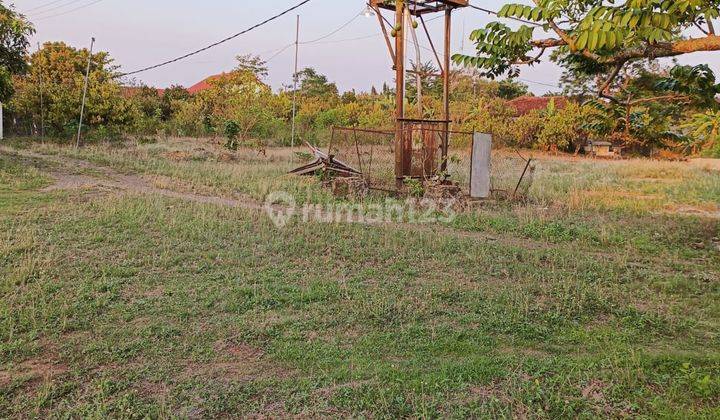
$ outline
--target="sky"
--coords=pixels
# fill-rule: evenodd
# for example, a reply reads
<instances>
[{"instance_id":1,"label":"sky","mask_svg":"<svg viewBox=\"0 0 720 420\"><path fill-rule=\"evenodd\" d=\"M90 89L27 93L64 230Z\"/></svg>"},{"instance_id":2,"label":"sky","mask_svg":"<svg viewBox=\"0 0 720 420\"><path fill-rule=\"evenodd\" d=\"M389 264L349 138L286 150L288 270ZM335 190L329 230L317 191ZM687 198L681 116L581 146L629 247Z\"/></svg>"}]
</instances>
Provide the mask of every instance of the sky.
<instances>
[{"instance_id":1,"label":"sky","mask_svg":"<svg viewBox=\"0 0 720 420\"><path fill-rule=\"evenodd\" d=\"M79 48L88 47L92 36L96 38L96 49L109 52L123 71L131 71L171 59L202 47L245 29L296 4L300 0L207 0L200 2L196 0L14 0L16 8L34 23L37 31L32 42L62 41ZM277 89L291 82L294 64L294 47L287 47L294 42L296 18L300 14L300 41L299 68L313 67L337 84L341 91L352 90L365 91L393 81L392 64L376 18L359 15L364 9L364 0L313 0L297 11L222 45L183 61L137 75L135 81L158 87L181 85L188 87L211 75L232 70L237 55L256 54L267 60L270 73L266 81ZM466 40L471 30L481 27L493 20L491 15L466 7L454 13L452 52L472 53L472 44ZM539 65L523 68L520 78L537 95L556 90L561 68L546 61ZM716 72L720 71L720 54L698 53L681 58L683 64L709 63ZM442 18L428 23L436 46L442 45ZM506 2L502 0L471 0L474 4L497 11ZM431 61L433 57L430 51L422 49L423 61ZM428 41L421 36L420 45L429 46Z\"/></svg>"}]
</instances>

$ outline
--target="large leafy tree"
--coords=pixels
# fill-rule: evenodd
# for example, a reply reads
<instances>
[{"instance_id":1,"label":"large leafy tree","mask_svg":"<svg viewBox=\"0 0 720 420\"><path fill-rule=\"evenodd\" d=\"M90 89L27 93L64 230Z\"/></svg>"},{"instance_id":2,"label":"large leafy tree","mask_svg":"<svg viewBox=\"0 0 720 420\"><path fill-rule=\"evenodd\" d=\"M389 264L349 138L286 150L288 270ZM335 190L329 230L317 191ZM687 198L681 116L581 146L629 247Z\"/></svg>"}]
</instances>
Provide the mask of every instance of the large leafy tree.
<instances>
[{"instance_id":1,"label":"large leafy tree","mask_svg":"<svg viewBox=\"0 0 720 420\"><path fill-rule=\"evenodd\" d=\"M204 114L216 131L224 132L228 138L227 146L232 149L236 149L239 142L261 137L275 125L279 123L285 110L289 108L280 96L274 95L270 86L260 80L266 72L264 62L252 56L238 57L238 65L235 70L211 81L210 88L199 93L196 99L201 105ZM259 149L264 151L264 146L258 142Z\"/></svg>"},{"instance_id":2,"label":"large leafy tree","mask_svg":"<svg viewBox=\"0 0 720 420\"><path fill-rule=\"evenodd\" d=\"M442 96L442 81L439 72L432 62L416 63L411 61L411 65L413 77L406 78L406 96L412 103L416 103L418 94L417 90L417 78L419 77L421 84L421 92L423 96L438 97Z\"/></svg>"},{"instance_id":3,"label":"large leafy tree","mask_svg":"<svg viewBox=\"0 0 720 420\"><path fill-rule=\"evenodd\" d=\"M29 38L35 31L31 23L27 21L25 17L15 11L12 5L6 7L1 0L0 1L0 101L5 101L11 96L13 91L11 80L11 76L15 74L21 74L25 72L27 68L26 56L30 44Z\"/></svg>"},{"instance_id":4,"label":"large leafy tree","mask_svg":"<svg viewBox=\"0 0 720 420\"><path fill-rule=\"evenodd\" d=\"M550 51L555 50L555 58L567 67L586 74L604 75L604 80L597 85L597 95L614 100L609 91L618 76L627 65L641 60L678 56L695 52L720 50L720 40L713 22L719 15L720 0L533 0L531 5L508 3L497 14L501 20L522 21L513 28L500 20L472 32L471 39L476 43L476 55L454 55L454 62L480 68L487 77L495 77L503 75L515 76L519 74L519 66L537 64Z\"/></svg>"},{"instance_id":5,"label":"large leafy tree","mask_svg":"<svg viewBox=\"0 0 720 420\"><path fill-rule=\"evenodd\" d=\"M162 118L165 122L171 119L177 111L181 103L188 101L191 95L184 87L177 85L173 85L164 90L161 100L161 106Z\"/></svg>"},{"instance_id":6,"label":"large leafy tree","mask_svg":"<svg viewBox=\"0 0 720 420\"><path fill-rule=\"evenodd\" d=\"M74 132L79 117L84 77L89 51L85 49L79 50L60 42L45 43L41 50L32 54L29 59L29 68L26 74L14 77L13 81L16 92L10 104L12 110L19 120L32 124L36 130L40 120L40 88L44 102L44 123L49 135L60 136ZM92 54L88 94L86 105L86 123L91 127L106 127L127 125L132 122L133 115L128 101L122 96L121 89L116 76L116 67L106 51Z\"/></svg>"},{"instance_id":7,"label":"large leafy tree","mask_svg":"<svg viewBox=\"0 0 720 420\"><path fill-rule=\"evenodd\" d=\"M696 154L703 149L711 150L717 147L720 142L720 111L714 110L710 110L703 113L698 113L693 116L681 127L689 132L688 136L682 139L680 146L684 148L686 152ZM714 154L713 157L720 157Z\"/></svg>"},{"instance_id":8,"label":"large leafy tree","mask_svg":"<svg viewBox=\"0 0 720 420\"><path fill-rule=\"evenodd\" d=\"M329 82L327 76L321 74L312 68L305 68L297 73L296 76L300 82L299 93L302 97L319 97L336 99L338 95L338 89L336 84Z\"/></svg>"},{"instance_id":9,"label":"large leafy tree","mask_svg":"<svg viewBox=\"0 0 720 420\"><path fill-rule=\"evenodd\" d=\"M624 68L607 91L615 98L612 102L598 100L590 103L598 111L586 119L586 125L589 131L614 140L634 149L647 151L657 147L676 147L682 139L683 133L678 128L689 113L716 107L715 95L720 92L720 85L716 84L715 76L707 65L662 67L655 63L635 63Z\"/></svg>"}]
</instances>

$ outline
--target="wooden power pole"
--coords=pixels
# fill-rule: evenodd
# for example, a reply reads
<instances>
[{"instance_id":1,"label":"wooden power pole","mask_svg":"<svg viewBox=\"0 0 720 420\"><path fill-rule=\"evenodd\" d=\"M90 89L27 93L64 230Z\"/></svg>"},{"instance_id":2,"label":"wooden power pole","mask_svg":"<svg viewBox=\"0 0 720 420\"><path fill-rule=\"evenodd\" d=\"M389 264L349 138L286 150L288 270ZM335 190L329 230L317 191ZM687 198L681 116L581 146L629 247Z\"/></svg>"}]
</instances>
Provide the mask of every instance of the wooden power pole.
<instances>
[{"instance_id":1,"label":"wooden power pole","mask_svg":"<svg viewBox=\"0 0 720 420\"><path fill-rule=\"evenodd\" d=\"M450 113L450 83L451 61L451 52L452 8L445 9L445 23L444 46L444 62L442 74L443 76L443 85L444 127L444 135L443 135L441 171L443 174L447 172L447 162L449 145Z\"/></svg>"}]
</instances>

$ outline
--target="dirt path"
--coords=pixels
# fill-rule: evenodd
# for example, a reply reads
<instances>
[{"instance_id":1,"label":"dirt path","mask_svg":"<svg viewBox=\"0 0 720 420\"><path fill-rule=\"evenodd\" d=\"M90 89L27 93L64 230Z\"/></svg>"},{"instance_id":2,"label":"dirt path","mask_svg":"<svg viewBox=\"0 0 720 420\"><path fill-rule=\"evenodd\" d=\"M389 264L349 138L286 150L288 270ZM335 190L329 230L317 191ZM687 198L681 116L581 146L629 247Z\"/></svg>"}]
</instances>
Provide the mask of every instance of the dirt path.
<instances>
[{"instance_id":1,"label":"dirt path","mask_svg":"<svg viewBox=\"0 0 720 420\"><path fill-rule=\"evenodd\" d=\"M155 195L199 203L216 205L253 210L262 210L265 206L251 199L243 200L214 196L209 196L192 193L175 191L152 186L146 179L138 176L113 173L106 179L99 178L86 175L75 175L64 173L55 172L50 174L55 180L54 184L44 189L45 192L60 190L85 189L102 187L116 189L144 195Z\"/></svg>"},{"instance_id":2,"label":"dirt path","mask_svg":"<svg viewBox=\"0 0 720 420\"><path fill-rule=\"evenodd\" d=\"M56 170L47 172L56 182L42 190L46 192L65 190L88 189L97 188L107 188L147 195L155 195L199 203L219 205L254 210L264 210L264 205L250 198L236 199L214 196L210 196L178 191L155 187L146 179L140 176L122 174L108 167L96 165L86 161L73 158L45 155L29 151L12 149L0 146L0 152L17 155L23 157L48 161L60 165L64 168L70 167L88 170L102 174L102 177L98 176L75 174L67 173L70 171Z\"/></svg>"}]
</instances>

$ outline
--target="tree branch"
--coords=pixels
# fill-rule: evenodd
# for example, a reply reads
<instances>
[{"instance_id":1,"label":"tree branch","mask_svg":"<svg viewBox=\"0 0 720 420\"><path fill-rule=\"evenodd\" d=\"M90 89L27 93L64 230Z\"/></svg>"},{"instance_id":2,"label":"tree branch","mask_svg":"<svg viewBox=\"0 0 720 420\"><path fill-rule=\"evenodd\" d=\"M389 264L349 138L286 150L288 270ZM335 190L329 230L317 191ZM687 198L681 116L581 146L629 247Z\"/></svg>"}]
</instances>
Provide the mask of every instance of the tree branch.
<instances>
[{"instance_id":1,"label":"tree branch","mask_svg":"<svg viewBox=\"0 0 720 420\"><path fill-rule=\"evenodd\" d=\"M650 57L654 58L671 57L695 52L708 51L720 51L720 36L713 35L709 35L701 38L692 38L669 43L660 43L641 48L628 49L607 59L603 59L598 63L613 64L622 61L628 61L633 59Z\"/></svg>"},{"instance_id":2,"label":"tree branch","mask_svg":"<svg viewBox=\"0 0 720 420\"><path fill-rule=\"evenodd\" d=\"M532 64L538 62L541 57L543 56L546 51L546 48L541 48L541 50L537 56L533 57L525 57L521 60L517 60L514 64L519 65L528 64Z\"/></svg>"},{"instance_id":3,"label":"tree branch","mask_svg":"<svg viewBox=\"0 0 720 420\"><path fill-rule=\"evenodd\" d=\"M602 86L600 86L598 93L599 97L608 99L614 102L618 102L616 98L609 94L609 89L613 82L617 77L620 72L626 63L627 62L623 62L617 64L609 76L605 81Z\"/></svg>"},{"instance_id":4,"label":"tree branch","mask_svg":"<svg viewBox=\"0 0 720 420\"><path fill-rule=\"evenodd\" d=\"M706 14L706 18L708 29L708 31L710 35L714 35L716 34L713 22L712 21L711 17Z\"/></svg>"},{"instance_id":5,"label":"tree branch","mask_svg":"<svg viewBox=\"0 0 720 420\"><path fill-rule=\"evenodd\" d=\"M628 106L635 106L643 103L659 101L666 100L678 100L689 101L690 97L686 95L676 94L672 94L668 95L654 97L637 99L636 100L628 101Z\"/></svg>"},{"instance_id":6,"label":"tree branch","mask_svg":"<svg viewBox=\"0 0 720 420\"><path fill-rule=\"evenodd\" d=\"M672 57L695 52L710 51L720 51L720 36L714 35L709 35L701 38L693 38L667 43L650 44L643 47L632 48L620 51L613 56L602 57L586 51L581 52L583 55L600 64L607 64L611 65L625 63L632 60L640 58L655 58ZM542 39L530 41L531 46L538 48L550 48L571 45L564 39Z\"/></svg>"},{"instance_id":7,"label":"tree branch","mask_svg":"<svg viewBox=\"0 0 720 420\"><path fill-rule=\"evenodd\" d=\"M569 34L557 25L553 19L548 19L547 21L549 25L557 35L561 38L564 43L570 47L571 51L575 52L577 51L574 40ZM586 50L582 50L581 54L593 60L598 60L599 56ZM537 6L541 6L540 0L532 0Z\"/></svg>"},{"instance_id":8,"label":"tree branch","mask_svg":"<svg viewBox=\"0 0 720 420\"><path fill-rule=\"evenodd\" d=\"M697 28L698 29L706 35L710 35L708 31L706 30L696 22L694 22L694 24Z\"/></svg>"},{"instance_id":9,"label":"tree branch","mask_svg":"<svg viewBox=\"0 0 720 420\"><path fill-rule=\"evenodd\" d=\"M568 45L564 40L549 38L551 39L546 39L534 40L530 41L531 46L538 48L551 48L563 46Z\"/></svg>"}]
</instances>

